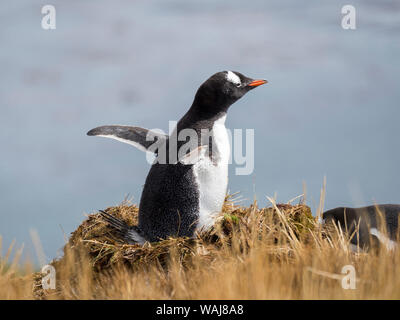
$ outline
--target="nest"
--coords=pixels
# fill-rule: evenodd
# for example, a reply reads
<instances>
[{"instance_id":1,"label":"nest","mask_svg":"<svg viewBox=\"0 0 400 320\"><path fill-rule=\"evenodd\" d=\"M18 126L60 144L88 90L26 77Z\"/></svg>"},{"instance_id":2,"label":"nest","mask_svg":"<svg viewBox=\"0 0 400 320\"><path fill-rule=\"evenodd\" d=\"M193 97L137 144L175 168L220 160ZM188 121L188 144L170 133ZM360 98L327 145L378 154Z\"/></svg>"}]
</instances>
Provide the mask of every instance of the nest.
<instances>
[{"instance_id":1,"label":"nest","mask_svg":"<svg viewBox=\"0 0 400 320\"><path fill-rule=\"evenodd\" d=\"M51 262L57 272L57 283L59 283L58 275L63 273L63 268L71 262L86 261L94 276L103 275L109 273L121 266L128 268L133 271L140 269L156 268L162 271L167 271L172 252L177 256L182 267L188 268L194 258L206 260L210 264L219 252L234 247L242 252L250 251L255 241L264 241L276 247L276 244L286 243L293 237L301 241L308 242L309 232L314 226L314 218L309 207L303 204L294 205L284 204L278 204L273 207L258 209L256 203L247 208L235 205L231 198L227 197L221 213L212 229L205 232L198 233L194 238L170 238L157 242L140 245L127 245L119 236L101 217L98 213L90 214L71 235L69 240L63 249L64 254L61 258ZM124 203L118 206L105 209L106 212L124 221L129 225L136 225L138 221L138 207ZM41 274L37 272L34 276L35 284L34 293L37 298L45 298L52 293L41 288ZM287 237L281 236L284 228L290 228L291 235ZM75 268L76 273L82 272L82 267ZM73 273L69 274L69 278L74 277Z\"/></svg>"}]
</instances>

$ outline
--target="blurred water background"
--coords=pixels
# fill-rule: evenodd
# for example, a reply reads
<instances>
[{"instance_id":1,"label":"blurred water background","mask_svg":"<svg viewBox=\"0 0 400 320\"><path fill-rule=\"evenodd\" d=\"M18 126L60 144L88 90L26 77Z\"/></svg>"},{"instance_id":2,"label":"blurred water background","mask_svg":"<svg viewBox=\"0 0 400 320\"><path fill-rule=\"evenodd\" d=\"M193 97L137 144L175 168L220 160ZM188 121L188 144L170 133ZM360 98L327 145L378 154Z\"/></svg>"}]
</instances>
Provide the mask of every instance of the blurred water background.
<instances>
[{"instance_id":1,"label":"blurred water background","mask_svg":"<svg viewBox=\"0 0 400 320\"><path fill-rule=\"evenodd\" d=\"M285 202L303 192L303 181L307 187L307 202L315 212L324 175L327 179L326 209L342 205L356 206L377 203L400 203L399 80L400 62L400 1L325 1L312 0L194 1L51 0L57 11L57 30L46 31L41 28L41 7L49 3L35 0L2 1L0 10L0 231L6 248L14 238L20 244L24 242L28 256L34 256L28 229L37 229L47 258L54 258L64 242L64 238L82 222L85 213L119 204L127 195L137 204L149 166L142 152L130 146L107 139L86 137L87 130L102 124L129 124L168 131L168 120L177 120L186 112L199 85L213 73L224 70L237 70L251 77L268 79L270 83L253 91L231 108L227 120L228 128L253 128L255 132L255 170L250 176L236 176L231 165L229 188L231 192L240 191L246 205L256 197L261 207L269 204L264 195L277 195L278 201ZM357 30L343 30L341 26L341 7L350 3L357 9Z\"/></svg>"}]
</instances>

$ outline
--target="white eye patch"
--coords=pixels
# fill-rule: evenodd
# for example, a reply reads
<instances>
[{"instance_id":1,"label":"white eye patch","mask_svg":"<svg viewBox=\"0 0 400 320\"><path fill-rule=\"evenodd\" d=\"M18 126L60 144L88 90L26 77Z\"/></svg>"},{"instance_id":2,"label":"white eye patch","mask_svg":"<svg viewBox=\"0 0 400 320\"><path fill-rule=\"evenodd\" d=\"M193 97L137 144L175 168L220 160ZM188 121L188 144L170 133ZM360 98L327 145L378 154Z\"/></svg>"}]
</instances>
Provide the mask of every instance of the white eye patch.
<instances>
[{"instance_id":1,"label":"white eye patch","mask_svg":"<svg viewBox=\"0 0 400 320\"><path fill-rule=\"evenodd\" d=\"M239 77L240 76L238 76L234 73L232 71L228 71L226 76L227 80L238 86L241 85L241 81Z\"/></svg>"}]
</instances>

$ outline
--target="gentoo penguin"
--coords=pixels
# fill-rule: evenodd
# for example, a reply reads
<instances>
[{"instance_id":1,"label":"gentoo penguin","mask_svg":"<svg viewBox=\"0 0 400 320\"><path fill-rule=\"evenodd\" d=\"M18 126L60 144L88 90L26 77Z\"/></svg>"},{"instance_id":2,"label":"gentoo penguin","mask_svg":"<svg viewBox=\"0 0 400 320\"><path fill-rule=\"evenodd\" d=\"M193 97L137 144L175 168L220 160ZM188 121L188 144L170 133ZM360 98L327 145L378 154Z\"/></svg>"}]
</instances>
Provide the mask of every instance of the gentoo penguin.
<instances>
[{"instance_id":1,"label":"gentoo penguin","mask_svg":"<svg viewBox=\"0 0 400 320\"><path fill-rule=\"evenodd\" d=\"M391 250L396 247L396 241L398 237L398 222L400 211L400 205L388 204L369 206L358 208L340 207L329 210L323 213L322 219L322 223L326 223L332 221L342 228L342 230L346 230L351 237L350 243L353 250L362 249L366 249L376 245L384 245L387 249Z\"/></svg>"},{"instance_id":2,"label":"gentoo penguin","mask_svg":"<svg viewBox=\"0 0 400 320\"><path fill-rule=\"evenodd\" d=\"M196 230L207 229L213 225L215 217L221 211L227 191L228 175L228 162L230 155L230 148L228 134L224 124L229 107L249 91L268 82L264 80L256 80L249 78L238 72L230 71L223 71L213 75L201 85L197 91L193 102L189 110L178 122L176 127L171 136L164 135L138 127L111 125L94 128L87 133L90 136L101 136L115 139L132 145L144 151L150 151L156 153L156 158L148 174L141 196L139 208L138 227L129 227L122 222L102 211L103 218L122 233L126 241L130 243L143 243L147 241L152 242L172 236L183 236L190 237L194 236ZM154 139L158 144L158 148L154 149Z\"/></svg>"}]
</instances>

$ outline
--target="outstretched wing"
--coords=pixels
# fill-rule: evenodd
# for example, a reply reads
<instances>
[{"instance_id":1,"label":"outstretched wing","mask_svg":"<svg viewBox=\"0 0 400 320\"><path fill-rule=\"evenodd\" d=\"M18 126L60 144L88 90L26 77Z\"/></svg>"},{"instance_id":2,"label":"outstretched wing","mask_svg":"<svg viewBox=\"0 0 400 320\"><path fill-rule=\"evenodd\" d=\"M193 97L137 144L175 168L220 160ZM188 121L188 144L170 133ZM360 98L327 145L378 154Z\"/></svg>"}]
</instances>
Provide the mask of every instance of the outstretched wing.
<instances>
[{"instance_id":1,"label":"outstretched wing","mask_svg":"<svg viewBox=\"0 0 400 320\"><path fill-rule=\"evenodd\" d=\"M86 134L89 136L99 136L114 139L134 146L143 151L150 151L154 152L155 151L148 148L156 142L160 143L168 139L167 135L139 127L134 127L118 125L107 125L98 127L91 130Z\"/></svg>"}]
</instances>

